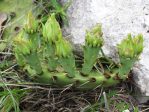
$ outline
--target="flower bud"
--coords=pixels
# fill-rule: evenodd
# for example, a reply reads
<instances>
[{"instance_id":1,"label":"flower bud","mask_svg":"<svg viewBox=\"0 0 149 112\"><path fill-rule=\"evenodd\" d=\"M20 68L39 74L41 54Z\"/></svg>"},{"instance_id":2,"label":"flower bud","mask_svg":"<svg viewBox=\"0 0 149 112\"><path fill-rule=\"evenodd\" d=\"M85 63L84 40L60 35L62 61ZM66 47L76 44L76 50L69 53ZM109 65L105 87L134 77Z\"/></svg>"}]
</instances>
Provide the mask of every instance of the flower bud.
<instances>
[{"instance_id":1,"label":"flower bud","mask_svg":"<svg viewBox=\"0 0 149 112\"><path fill-rule=\"evenodd\" d=\"M59 39L56 43L56 55L59 57L69 57L71 55L72 51L71 45L68 43L69 42L63 39Z\"/></svg>"},{"instance_id":2,"label":"flower bud","mask_svg":"<svg viewBox=\"0 0 149 112\"><path fill-rule=\"evenodd\" d=\"M31 34L37 31L38 26L38 22L37 21L33 15L32 12L29 12L27 16L27 18L24 28L27 33L31 33Z\"/></svg>"},{"instance_id":3,"label":"flower bud","mask_svg":"<svg viewBox=\"0 0 149 112\"><path fill-rule=\"evenodd\" d=\"M101 47L103 44L103 40L102 35L101 26L102 25L98 24L90 31L87 31L86 34L85 44L93 47Z\"/></svg>"},{"instance_id":4,"label":"flower bud","mask_svg":"<svg viewBox=\"0 0 149 112\"><path fill-rule=\"evenodd\" d=\"M62 34L60 26L55 17L55 14L52 14L49 18L45 24L44 26L43 24L43 29L42 33L44 38L45 38L45 41L47 41L55 43L55 41L56 41L60 38L62 38Z\"/></svg>"},{"instance_id":5,"label":"flower bud","mask_svg":"<svg viewBox=\"0 0 149 112\"><path fill-rule=\"evenodd\" d=\"M14 44L15 48L17 51L18 52L19 52L25 55L30 53L30 52L32 48L32 42L26 38L25 37L25 32L22 32L19 34L18 35L14 40Z\"/></svg>"},{"instance_id":6,"label":"flower bud","mask_svg":"<svg viewBox=\"0 0 149 112\"><path fill-rule=\"evenodd\" d=\"M143 36L141 35L135 36L137 37L132 37L131 34L128 34L127 38L122 41L118 46L118 51L120 56L122 57L133 58L138 57L143 50Z\"/></svg>"},{"instance_id":7,"label":"flower bud","mask_svg":"<svg viewBox=\"0 0 149 112\"><path fill-rule=\"evenodd\" d=\"M133 39L134 45L134 47L135 53L139 55L143 50L143 43L144 39L143 41L143 36L144 35L140 34L138 35Z\"/></svg>"}]
</instances>

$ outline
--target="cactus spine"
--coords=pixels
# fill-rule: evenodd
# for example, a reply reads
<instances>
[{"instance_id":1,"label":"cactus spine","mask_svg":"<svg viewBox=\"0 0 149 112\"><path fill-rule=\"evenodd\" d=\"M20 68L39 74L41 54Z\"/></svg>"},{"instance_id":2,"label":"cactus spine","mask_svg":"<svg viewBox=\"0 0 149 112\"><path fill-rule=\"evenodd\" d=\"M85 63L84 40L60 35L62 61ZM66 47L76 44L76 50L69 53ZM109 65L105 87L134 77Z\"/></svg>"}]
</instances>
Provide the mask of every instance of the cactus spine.
<instances>
[{"instance_id":1,"label":"cactus spine","mask_svg":"<svg viewBox=\"0 0 149 112\"><path fill-rule=\"evenodd\" d=\"M120 59L120 64L114 65L109 71L109 69L114 62L110 61L103 55L102 50L103 42L101 26L102 25L98 24L90 31L86 31L85 44L83 47L84 52L84 56L83 63L77 63L73 54L72 48L68 41L65 40L62 35L61 29L58 23L55 18L55 14L51 14L51 15L45 24L42 25L42 29L38 31L38 25L35 18L29 13L28 19L23 31L14 39L14 51L18 64L26 69L30 75L31 78L35 81L47 84L51 84L51 86L56 85L59 87L64 87L68 85L71 85L78 89L93 89L97 87L104 86L110 86L114 85L118 83L122 80L126 80L130 71L134 64L138 59L143 49L143 36L138 34L135 38L130 35L125 39L118 45L118 52ZM80 65L81 68L76 67L76 63ZM96 62L100 62L100 66L96 63ZM95 66L100 69L96 70L94 64ZM100 70L104 68L104 72ZM43 36L38 36L41 35Z\"/></svg>"}]
</instances>

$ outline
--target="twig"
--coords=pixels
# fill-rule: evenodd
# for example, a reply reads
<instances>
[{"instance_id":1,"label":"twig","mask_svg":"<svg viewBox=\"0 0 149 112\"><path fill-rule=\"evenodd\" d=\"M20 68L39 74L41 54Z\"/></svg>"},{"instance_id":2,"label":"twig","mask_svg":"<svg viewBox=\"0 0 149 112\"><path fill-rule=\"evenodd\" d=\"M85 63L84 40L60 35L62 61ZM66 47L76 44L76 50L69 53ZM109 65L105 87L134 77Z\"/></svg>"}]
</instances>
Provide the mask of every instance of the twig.
<instances>
[{"instance_id":1,"label":"twig","mask_svg":"<svg viewBox=\"0 0 149 112\"><path fill-rule=\"evenodd\" d=\"M5 73L10 70L16 66L18 65L16 64L14 64L14 65L5 70L1 72L0 71L1 74Z\"/></svg>"},{"instance_id":2,"label":"twig","mask_svg":"<svg viewBox=\"0 0 149 112\"><path fill-rule=\"evenodd\" d=\"M141 111L142 112L147 112L149 109L149 108L147 108Z\"/></svg>"},{"instance_id":3,"label":"twig","mask_svg":"<svg viewBox=\"0 0 149 112\"><path fill-rule=\"evenodd\" d=\"M14 53L6 52L0 52L0 54L7 55L12 55Z\"/></svg>"},{"instance_id":4,"label":"twig","mask_svg":"<svg viewBox=\"0 0 149 112\"><path fill-rule=\"evenodd\" d=\"M72 84L68 85L67 86L62 92L61 90L60 94L61 94L65 91L69 89L74 85Z\"/></svg>"},{"instance_id":5,"label":"twig","mask_svg":"<svg viewBox=\"0 0 149 112\"><path fill-rule=\"evenodd\" d=\"M106 110L107 108L107 112L111 112L109 108L108 101L107 100L106 93L104 91L103 93L105 105Z\"/></svg>"}]
</instances>

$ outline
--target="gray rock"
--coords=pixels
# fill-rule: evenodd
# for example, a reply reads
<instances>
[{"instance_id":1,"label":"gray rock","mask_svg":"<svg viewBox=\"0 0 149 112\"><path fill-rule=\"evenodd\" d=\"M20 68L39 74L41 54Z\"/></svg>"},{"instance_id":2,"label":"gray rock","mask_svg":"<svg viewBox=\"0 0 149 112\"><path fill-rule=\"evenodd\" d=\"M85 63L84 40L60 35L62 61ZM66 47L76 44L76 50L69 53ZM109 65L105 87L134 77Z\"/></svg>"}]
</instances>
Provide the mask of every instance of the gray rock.
<instances>
[{"instance_id":1,"label":"gray rock","mask_svg":"<svg viewBox=\"0 0 149 112\"><path fill-rule=\"evenodd\" d=\"M120 41L126 37L128 33L132 33L134 35L141 33L144 35L144 50L140 58L140 60L135 66L133 69L134 73L134 79L138 85L142 93L143 93L147 96L149 96L149 43L149 0L73 0L72 5L69 7L68 12L69 22L69 26L64 28L65 32L68 36L66 37L70 37L72 42L76 45L77 44L83 44L84 42L85 35L85 31L90 29L92 27L97 23L101 23L102 25L104 36L105 44L103 48L107 55L116 59L116 46ZM61 0L62 2L66 2L68 0Z\"/></svg>"}]
</instances>

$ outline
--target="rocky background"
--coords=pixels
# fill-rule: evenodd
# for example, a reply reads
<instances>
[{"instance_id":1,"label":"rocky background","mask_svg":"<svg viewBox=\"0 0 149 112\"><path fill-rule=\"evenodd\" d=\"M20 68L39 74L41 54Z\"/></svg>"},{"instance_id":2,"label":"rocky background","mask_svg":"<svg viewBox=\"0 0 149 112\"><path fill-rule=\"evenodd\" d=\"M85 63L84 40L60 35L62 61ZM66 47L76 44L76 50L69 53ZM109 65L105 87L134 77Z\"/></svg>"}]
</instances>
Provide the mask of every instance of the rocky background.
<instances>
[{"instance_id":1,"label":"rocky background","mask_svg":"<svg viewBox=\"0 0 149 112\"><path fill-rule=\"evenodd\" d=\"M117 53L116 49L116 45L130 33L134 35L141 33L144 35L144 50L140 58L140 61L137 63L133 69L134 79L138 87L140 88L141 92L147 96L149 96L149 43L149 0L72 0L72 3L67 12L68 16L69 25L65 27L64 26L64 31L67 38L71 39L71 40L74 44L75 45L79 45L84 43L85 33L86 30L88 30L97 23L101 23L102 25L104 36L105 44L103 48L106 54L107 55L111 57L115 60L117 60L118 59L116 53ZM69 0L61 0L62 4Z\"/></svg>"}]
</instances>

